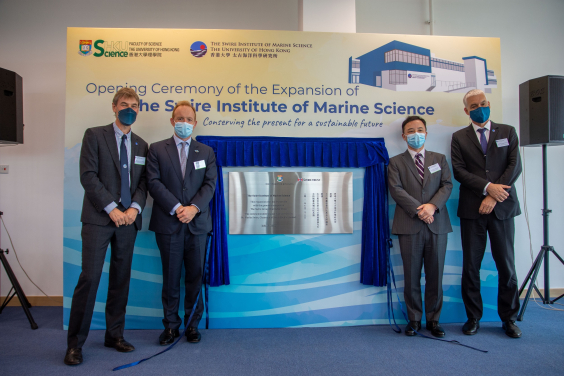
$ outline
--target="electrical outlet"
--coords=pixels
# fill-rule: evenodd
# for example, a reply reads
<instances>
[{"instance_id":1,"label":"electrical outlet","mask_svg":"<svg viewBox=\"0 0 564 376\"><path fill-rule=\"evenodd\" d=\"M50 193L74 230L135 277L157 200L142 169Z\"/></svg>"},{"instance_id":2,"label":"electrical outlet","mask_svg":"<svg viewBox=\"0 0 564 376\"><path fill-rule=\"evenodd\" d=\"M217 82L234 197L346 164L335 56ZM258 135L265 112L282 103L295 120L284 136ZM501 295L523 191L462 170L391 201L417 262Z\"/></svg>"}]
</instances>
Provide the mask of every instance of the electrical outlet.
<instances>
[{"instance_id":1,"label":"electrical outlet","mask_svg":"<svg viewBox=\"0 0 564 376\"><path fill-rule=\"evenodd\" d=\"M9 165L0 165L0 174L8 174L9 172Z\"/></svg>"}]
</instances>

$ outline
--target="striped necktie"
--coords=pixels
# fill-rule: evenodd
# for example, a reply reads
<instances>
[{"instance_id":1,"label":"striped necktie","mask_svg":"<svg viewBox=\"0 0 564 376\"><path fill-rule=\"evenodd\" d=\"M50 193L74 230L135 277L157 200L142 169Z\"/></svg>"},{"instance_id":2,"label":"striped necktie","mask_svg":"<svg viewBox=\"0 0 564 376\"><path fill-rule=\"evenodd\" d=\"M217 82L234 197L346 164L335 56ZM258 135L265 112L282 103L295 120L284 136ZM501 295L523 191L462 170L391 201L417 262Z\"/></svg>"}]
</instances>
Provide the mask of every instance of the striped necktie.
<instances>
[{"instance_id":1,"label":"striped necktie","mask_svg":"<svg viewBox=\"0 0 564 376\"><path fill-rule=\"evenodd\" d=\"M415 164L417 168L419 175L422 181L424 178L424 168L421 158L422 160L422 155L421 153L417 153L415 156Z\"/></svg>"}]
</instances>

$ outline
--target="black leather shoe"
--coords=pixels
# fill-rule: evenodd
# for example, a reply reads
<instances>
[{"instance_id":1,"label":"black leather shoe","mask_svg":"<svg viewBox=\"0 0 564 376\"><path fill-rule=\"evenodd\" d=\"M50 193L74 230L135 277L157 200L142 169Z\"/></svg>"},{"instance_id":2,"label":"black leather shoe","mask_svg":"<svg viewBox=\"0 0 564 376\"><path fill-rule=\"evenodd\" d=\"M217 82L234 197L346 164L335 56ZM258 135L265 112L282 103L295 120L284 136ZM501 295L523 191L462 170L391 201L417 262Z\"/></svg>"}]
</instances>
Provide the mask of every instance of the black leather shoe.
<instances>
[{"instance_id":1,"label":"black leather shoe","mask_svg":"<svg viewBox=\"0 0 564 376\"><path fill-rule=\"evenodd\" d=\"M122 336L121 338L110 340L106 339L104 343L104 346L116 349L119 352L130 352L135 350L135 347L124 339Z\"/></svg>"},{"instance_id":2,"label":"black leather shoe","mask_svg":"<svg viewBox=\"0 0 564 376\"><path fill-rule=\"evenodd\" d=\"M462 332L467 335L476 335L480 326L479 324L479 320L475 319L468 319L466 323L463 325Z\"/></svg>"},{"instance_id":3,"label":"black leather shoe","mask_svg":"<svg viewBox=\"0 0 564 376\"><path fill-rule=\"evenodd\" d=\"M197 328L191 327L189 327L186 332L187 341L191 343L196 343L200 342L201 338L201 335Z\"/></svg>"},{"instance_id":4,"label":"black leather shoe","mask_svg":"<svg viewBox=\"0 0 564 376\"><path fill-rule=\"evenodd\" d=\"M522 334L521 330L516 326L514 321L507 321L503 322L502 327L505 331L506 335L513 338L520 338Z\"/></svg>"},{"instance_id":5,"label":"black leather shoe","mask_svg":"<svg viewBox=\"0 0 564 376\"><path fill-rule=\"evenodd\" d=\"M421 322L419 321L410 321L407 325L405 329L405 334L408 336L414 336L418 333L415 332L418 331L421 329Z\"/></svg>"},{"instance_id":6,"label":"black leather shoe","mask_svg":"<svg viewBox=\"0 0 564 376\"><path fill-rule=\"evenodd\" d=\"M179 336L179 330L177 329L166 328L161 334L159 337L159 344L163 346L172 344L174 342L174 338L180 337Z\"/></svg>"},{"instance_id":7,"label":"black leather shoe","mask_svg":"<svg viewBox=\"0 0 564 376\"><path fill-rule=\"evenodd\" d=\"M436 337L440 338L445 337L445 333L444 329L440 326L439 322L431 320L432 321L427 321L426 326L427 330L431 331L431 334L435 337Z\"/></svg>"},{"instance_id":8,"label":"black leather shoe","mask_svg":"<svg viewBox=\"0 0 564 376\"><path fill-rule=\"evenodd\" d=\"M83 362L82 351L80 348L71 348L67 349L66 354L64 359L64 363L67 365L77 365L82 363Z\"/></svg>"}]
</instances>

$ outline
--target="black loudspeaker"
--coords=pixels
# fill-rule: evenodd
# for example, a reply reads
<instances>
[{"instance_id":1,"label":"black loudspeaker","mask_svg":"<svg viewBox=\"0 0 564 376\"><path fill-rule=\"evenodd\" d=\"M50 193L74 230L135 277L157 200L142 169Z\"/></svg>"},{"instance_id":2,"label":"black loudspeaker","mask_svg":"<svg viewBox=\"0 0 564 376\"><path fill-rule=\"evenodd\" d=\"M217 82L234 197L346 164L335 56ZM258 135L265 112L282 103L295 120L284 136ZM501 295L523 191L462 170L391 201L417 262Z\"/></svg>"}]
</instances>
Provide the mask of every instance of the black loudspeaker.
<instances>
[{"instance_id":1,"label":"black loudspeaker","mask_svg":"<svg viewBox=\"0 0 564 376\"><path fill-rule=\"evenodd\" d=\"M14 72L0 68L0 144L23 144L23 109L22 86L22 77Z\"/></svg>"},{"instance_id":2,"label":"black loudspeaker","mask_svg":"<svg viewBox=\"0 0 564 376\"><path fill-rule=\"evenodd\" d=\"M520 146L561 145L564 144L564 76L545 76L529 80L521 84L519 88L520 120Z\"/></svg>"}]
</instances>

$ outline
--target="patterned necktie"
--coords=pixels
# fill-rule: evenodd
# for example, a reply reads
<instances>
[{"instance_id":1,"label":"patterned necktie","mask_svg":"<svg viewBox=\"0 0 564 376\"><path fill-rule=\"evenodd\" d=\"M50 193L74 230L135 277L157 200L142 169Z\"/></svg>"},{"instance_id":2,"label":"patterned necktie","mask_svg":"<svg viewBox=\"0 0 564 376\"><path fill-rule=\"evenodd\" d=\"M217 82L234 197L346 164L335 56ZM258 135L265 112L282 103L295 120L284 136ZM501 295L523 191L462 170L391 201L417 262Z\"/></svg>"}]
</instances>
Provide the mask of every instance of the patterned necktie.
<instances>
[{"instance_id":1,"label":"patterned necktie","mask_svg":"<svg viewBox=\"0 0 564 376\"><path fill-rule=\"evenodd\" d=\"M487 149L487 140L485 134L485 133L487 129L485 128L481 128L477 130L480 134L480 142L484 155L486 155Z\"/></svg>"},{"instance_id":2,"label":"patterned necktie","mask_svg":"<svg viewBox=\"0 0 564 376\"><path fill-rule=\"evenodd\" d=\"M417 168L419 175L422 181L424 178L424 168L421 158L422 160L422 155L421 153L417 153L415 157L415 164Z\"/></svg>"},{"instance_id":3,"label":"patterned necktie","mask_svg":"<svg viewBox=\"0 0 564 376\"><path fill-rule=\"evenodd\" d=\"M131 203L131 196L129 182L129 178L128 157L126 145L127 136L123 134L120 149L120 154L121 176L121 203L126 209L130 207Z\"/></svg>"},{"instance_id":4,"label":"patterned necktie","mask_svg":"<svg viewBox=\"0 0 564 376\"><path fill-rule=\"evenodd\" d=\"M186 163L186 142L181 142L182 145L181 150L181 154L180 158L182 175L183 179L185 177Z\"/></svg>"}]
</instances>

